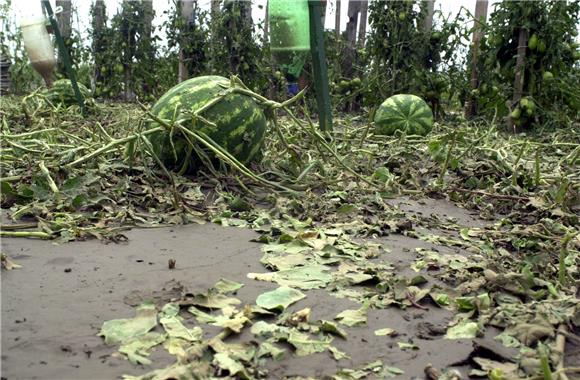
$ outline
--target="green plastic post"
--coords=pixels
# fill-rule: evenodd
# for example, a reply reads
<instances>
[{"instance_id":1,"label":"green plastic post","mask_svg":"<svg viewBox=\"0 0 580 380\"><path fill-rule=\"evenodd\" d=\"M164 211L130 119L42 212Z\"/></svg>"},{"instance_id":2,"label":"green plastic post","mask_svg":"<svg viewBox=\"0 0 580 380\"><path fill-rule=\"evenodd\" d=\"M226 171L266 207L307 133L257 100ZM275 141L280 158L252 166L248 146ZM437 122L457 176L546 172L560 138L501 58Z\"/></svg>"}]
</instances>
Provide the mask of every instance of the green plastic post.
<instances>
[{"instance_id":1,"label":"green plastic post","mask_svg":"<svg viewBox=\"0 0 580 380\"><path fill-rule=\"evenodd\" d=\"M59 29L57 20L54 18L54 14L51 6L49 0L40 0L47 14L53 30L58 47L58 51L65 67L67 74L73 88L77 101L82 113L85 114L85 108L84 99L79 89L74 70L72 66L69 54Z\"/></svg>"},{"instance_id":2,"label":"green plastic post","mask_svg":"<svg viewBox=\"0 0 580 380\"><path fill-rule=\"evenodd\" d=\"M268 0L268 15L270 27L270 51L283 70L289 74L292 78L297 79L301 73L310 51L310 32L308 0Z\"/></svg>"},{"instance_id":3,"label":"green plastic post","mask_svg":"<svg viewBox=\"0 0 580 380\"><path fill-rule=\"evenodd\" d=\"M323 32L323 28L321 16L322 0L309 0L310 39L312 59L313 72L316 95L319 117L319 125L321 130L325 132L331 132L333 127L331 105L324 43Z\"/></svg>"}]
</instances>

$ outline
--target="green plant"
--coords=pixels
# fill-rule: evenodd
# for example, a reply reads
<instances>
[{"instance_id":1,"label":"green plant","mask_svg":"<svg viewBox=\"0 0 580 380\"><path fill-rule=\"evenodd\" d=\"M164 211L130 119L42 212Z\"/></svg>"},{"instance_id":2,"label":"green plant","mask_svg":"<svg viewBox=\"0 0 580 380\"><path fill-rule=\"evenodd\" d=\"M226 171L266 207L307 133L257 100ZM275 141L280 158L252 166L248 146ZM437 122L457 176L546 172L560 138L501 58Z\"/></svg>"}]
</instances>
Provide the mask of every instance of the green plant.
<instances>
[{"instance_id":1,"label":"green plant","mask_svg":"<svg viewBox=\"0 0 580 380\"><path fill-rule=\"evenodd\" d=\"M463 49L469 35L469 30L465 27L466 13L463 7L454 18L446 17L440 12L434 14L434 27L429 30L421 29L425 16L425 10L420 1L381 1L369 3L369 20L371 31L368 41L363 65L368 67L364 76L366 80L365 89L365 103L372 105L380 104L384 99L394 94L407 93L418 95L430 103L436 116L440 114L440 105L444 100L450 104L456 95L466 86Z\"/></svg>"},{"instance_id":2,"label":"green plant","mask_svg":"<svg viewBox=\"0 0 580 380\"><path fill-rule=\"evenodd\" d=\"M557 126L569 126L573 120L577 119L580 111L580 71L576 63L579 53L575 41L578 26L577 22L580 11L580 1L563 2L542 0L533 2L515 2L505 1L496 4L486 29L486 37L483 42L481 58L479 63L480 81L482 85L478 94L478 106L484 115L490 115L497 112L501 117L510 113L516 126L523 127L534 125ZM523 75L523 96L520 102L513 104L518 41L522 30L526 33L527 37Z\"/></svg>"}]
</instances>

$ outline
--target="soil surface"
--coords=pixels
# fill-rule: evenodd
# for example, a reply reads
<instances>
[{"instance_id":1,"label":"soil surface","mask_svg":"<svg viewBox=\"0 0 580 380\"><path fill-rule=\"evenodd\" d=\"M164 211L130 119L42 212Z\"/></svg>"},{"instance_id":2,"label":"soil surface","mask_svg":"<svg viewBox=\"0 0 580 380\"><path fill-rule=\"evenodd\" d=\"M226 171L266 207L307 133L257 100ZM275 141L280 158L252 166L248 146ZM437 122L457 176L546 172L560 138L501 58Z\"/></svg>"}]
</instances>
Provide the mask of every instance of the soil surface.
<instances>
[{"instance_id":1,"label":"soil surface","mask_svg":"<svg viewBox=\"0 0 580 380\"><path fill-rule=\"evenodd\" d=\"M236 295L244 303L253 303L259 294L277 287L274 283L254 281L247 278L247 272L266 272L260 261L260 244L250 241L258 236L250 230L206 224L149 229L136 229L126 232L129 243L105 244L95 240L58 245L45 241L22 239L2 239L2 251L23 268L2 272L2 379L116 379L125 374L140 375L152 369L133 365L122 357L115 355L116 347L107 347L97 333L105 320L133 317L135 305L143 298L160 297L168 301L173 290L182 286L193 292L204 292L222 278L246 284ZM491 339L495 332L487 331L488 336L475 340L444 340L443 335L452 313L432 305L425 310L420 308L375 310L369 312L367 326L344 329L348 332L348 340L334 339L333 344L352 358L337 362L326 353L297 358L288 351L281 361L269 361L270 378L299 375L319 377L333 374L341 368L353 368L380 358L384 364L405 370L402 379L423 378L424 367L430 362L436 368L456 367L464 373L474 348L491 347L491 351L503 350ZM325 319L331 320L342 310L360 307L356 303L334 297L324 290L306 291L307 297L292 306L291 311L312 307L311 320ZM389 250L380 259L388 261L402 270L413 260L416 247L434 247L431 243L398 235L391 235L379 240ZM425 205L409 200L399 200L406 212L434 213L443 218L447 216L456 218L459 224L482 226L485 222L447 202L429 200ZM151 357L154 368L160 368L173 362L162 347L157 347ZM374 336L374 330L387 327L396 329L398 336ZM396 342L414 343L419 350L401 350ZM252 340L251 334L247 330L233 340ZM218 332L204 325L205 334L209 337ZM168 259L176 260L176 269L168 269ZM196 321L192 318L184 322L191 327Z\"/></svg>"}]
</instances>

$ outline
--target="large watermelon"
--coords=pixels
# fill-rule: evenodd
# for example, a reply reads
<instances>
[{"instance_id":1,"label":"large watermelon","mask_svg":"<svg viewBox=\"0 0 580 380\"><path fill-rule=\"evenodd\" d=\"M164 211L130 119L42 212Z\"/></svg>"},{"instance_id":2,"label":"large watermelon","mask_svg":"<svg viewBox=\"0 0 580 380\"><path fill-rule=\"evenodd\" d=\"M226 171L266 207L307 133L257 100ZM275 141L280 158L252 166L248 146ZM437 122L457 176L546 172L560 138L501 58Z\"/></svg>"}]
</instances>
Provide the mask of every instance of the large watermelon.
<instances>
[{"instance_id":1,"label":"large watermelon","mask_svg":"<svg viewBox=\"0 0 580 380\"><path fill-rule=\"evenodd\" d=\"M266 129L266 119L262 110L252 97L237 93L230 93L211 107L204 111L201 116L215 124L217 128L211 127L200 122L195 126L196 130L203 132L240 161L246 163L256 156L261 147ZM152 108L151 112L163 120L179 120L184 127L192 128L192 113L199 109L218 96L224 93L224 86L229 87L230 81L222 76L201 76L183 82L175 86L162 96ZM184 136L179 132L171 134L168 130L150 135L150 140L158 156L166 166L173 169L180 168L185 164L190 171L198 167L200 162L199 157L194 152L190 152L190 146ZM157 122L152 124L153 128L158 126ZM188 156L190 161L185 161Z\"/></svg>"},{"instance_id":2,"label":"large watermelon","mask_svg":"<svg viewBox=\"0 0 580 380\"><path fill-rule=\"evenodd\" d=\"M425 135L431 131L433 124L433 114L431 109L425 101L418 96L407 94L399 94L390 97L382 103L376 112L374 117L375 127L375 133L383 135L392 135L397 130L403 131L407 134Z\"/></svg>"},{"instance_id":3,"label":"large watermelon","mask_svg":"<svg viewBox=\"0 0 580 380\"><path fill-rule=\"evenodd\" d=\"M55 105L59 103L63 104L68 106L77 104L77 100L70 79L61 79L54 82L52 87L45 90L42 93L49 101ZM89 89L81 83L77 82L80 91L84 99L90 98L91 94Z\"/></svg>"}]
</instances>

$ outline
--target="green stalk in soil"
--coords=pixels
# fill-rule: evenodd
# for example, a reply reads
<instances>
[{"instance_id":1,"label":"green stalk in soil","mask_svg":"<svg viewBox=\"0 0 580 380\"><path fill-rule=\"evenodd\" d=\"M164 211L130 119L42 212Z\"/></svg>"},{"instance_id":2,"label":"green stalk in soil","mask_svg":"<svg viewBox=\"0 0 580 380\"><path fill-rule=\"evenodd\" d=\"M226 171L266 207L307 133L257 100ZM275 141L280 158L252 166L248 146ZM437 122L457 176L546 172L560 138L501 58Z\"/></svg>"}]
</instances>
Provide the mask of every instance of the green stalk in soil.
<instances>
[{"instance_id":1,"label":"green stalk in soil","mask_svg":"<svg viewBox=\"0 0 580 380\"><path fill-rule=\"evenodd\" d=\"M559 256L558 280L561 285L565 287L567 280L567 272L566 267L565 260L568 255L568 244L578 233L575 234L569 233L564 238L561 245Z\"/></svg>"},{"instance_id":2,"label":"green stalk in soil","mask_svg":"<svg viewBox=\"0 0 580 380\"><path fill-rule=\"evenodd\" d=\"M527 147L527 142L525 142L522 146L522 147L517 156L512 169L512 176L511 181L513 187L517 186L518 172L518 166L523 154Z\"/></svg>"},{"instance_id":3,"label":"green stalk in soil","mask_svg":"<svg viewBox=\"0 0 580 380\"><path fill-rule=\"evenodd\" d=\"M141 136L145 136L157 132L164 130L162 127L157 127L138 134L136 134L112 141L108 144L66 165L67 167L73 167L81 164L89 160L107 152L118 146L123 145L129 142L136 140Z\"/></svg>"},{"instance_id":4,"label":"green stalk in soil","mask_svg":"<svg viewBox=\"0 0 580 380\"><path fill-rule=\"evenodd\" d=\"M0 236L5 237L18 237L31 238L48 239L52 239L53 237L52 235L45 232L39 231L0 231Z\"/></svg>"},{"instance_id":5,"label":"green stalk in soil","mask_svg":"<svg viewBox=\"0 0 580 380\"><path fill-rule=\"evenodd\" d=\"M540 153L541 149L539 146L536 151L535 157L534 174L534 182L537 188L540 184L541 179L540 164Z\"/></svg>"},{"instance_id":6,"label":"green stalk in soil","mask_svg":"<svg viewBox=\"0 0 580 380\"><path fill-rule=\"evenodd\" d=\"M447 151L446 157L441 169L439 176L438 181L439 184L443 184L444 180L444 176L446 172L452 157L452 152L455 146L457 138L457 133L453 131L453 134L451 142Z\"/></svg>"}]
</instances>

